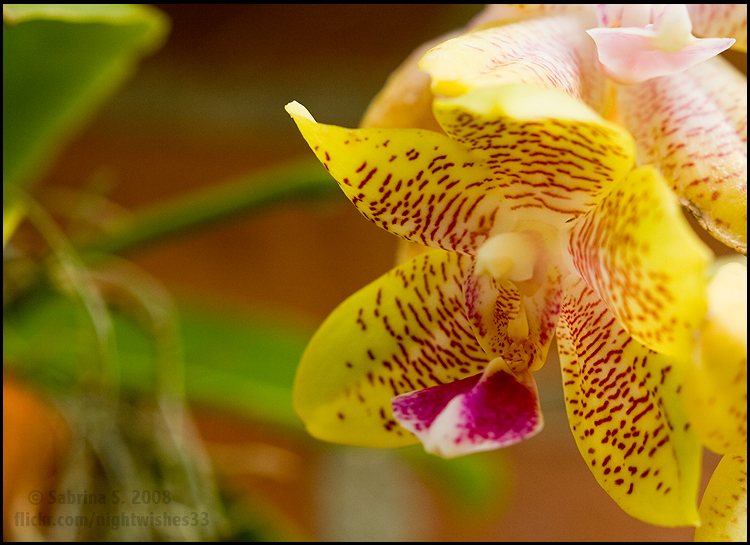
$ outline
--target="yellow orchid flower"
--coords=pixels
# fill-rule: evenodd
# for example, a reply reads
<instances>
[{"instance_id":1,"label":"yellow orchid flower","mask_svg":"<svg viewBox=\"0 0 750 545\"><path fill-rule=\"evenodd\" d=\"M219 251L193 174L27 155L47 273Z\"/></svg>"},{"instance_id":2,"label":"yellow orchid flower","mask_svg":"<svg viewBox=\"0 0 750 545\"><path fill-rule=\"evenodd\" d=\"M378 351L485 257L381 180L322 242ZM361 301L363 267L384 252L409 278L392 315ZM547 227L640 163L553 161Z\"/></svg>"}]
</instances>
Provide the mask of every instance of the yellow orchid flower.
<instances>
[{"instance_id":1,"label":"yellow orchid flower","mask_svg":"<svg viewBox=\"0 0 750 545\"><path fill-rule=\"evenodd\" d=\"M544 363L552 338L557 334L569 420L579 449L599 483L625 511L647 522L671 526L699 524L697 498L702 444L711 436L734 449L747 438L741 427L742 384L736 385L726 405L737 425L712 426L706 417L698 427L685 407L683 385L692 383L690 396L707 405L715 398L728 364L733 371L742 370L742 345L735 334L729 363L719 361L711 353L725 331L717 317L725 306L719 279L708 288L707 272L712 256L681 215L673 177L666 181L659 161L641 167L641 149L611 107L614 89L593 60L581 62L582 55L595 55L595 46L585 33L585 17L578 15L486 27L437 46L423 57L420 66L432 76L432 92L447 95L430 100L435 128L344 128L320 124L297 102L286 106L305 139L356 207L371 221L404 239L434 248L401 264L342 303L315 333L300 363L294 389L294 406L312 435L325 440L363 446L392 447L421 441L428 451L447 457L507 446L539 432L543 424L533 375ZM683 36L676 47L665 29L686 30L681 14L668 13L657 19L649 36L637 34L639 50L652 48L673 55L696 42ZM624 13L613 12L599 18L626 21ZM716 379L709 384L695 378L701 373ZM722 222L726 217L712 210L710 218ZM417 112L418 125L433 123Z\"/></svg>"}]
</instances>

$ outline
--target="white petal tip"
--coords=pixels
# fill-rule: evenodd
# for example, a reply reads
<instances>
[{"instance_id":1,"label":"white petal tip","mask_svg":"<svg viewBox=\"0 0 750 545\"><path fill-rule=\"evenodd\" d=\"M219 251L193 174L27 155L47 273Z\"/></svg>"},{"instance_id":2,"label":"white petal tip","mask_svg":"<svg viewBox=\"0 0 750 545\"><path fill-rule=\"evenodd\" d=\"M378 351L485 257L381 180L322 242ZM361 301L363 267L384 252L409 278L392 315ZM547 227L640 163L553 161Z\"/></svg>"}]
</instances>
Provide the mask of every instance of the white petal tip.
<instances>
[{"instance_id":1,"label":"white petal tip","mask_svg":"<svg viewBox=\"0 0 750 545\"><path fill-rule=\"evenodd\" d=\"M289 103L285 106L285 110L293 117L300 117L306 119L310 121L315 122L314 118L312 116L306 108L297 102L295 101Z\"/></svg>"}]
</instances>

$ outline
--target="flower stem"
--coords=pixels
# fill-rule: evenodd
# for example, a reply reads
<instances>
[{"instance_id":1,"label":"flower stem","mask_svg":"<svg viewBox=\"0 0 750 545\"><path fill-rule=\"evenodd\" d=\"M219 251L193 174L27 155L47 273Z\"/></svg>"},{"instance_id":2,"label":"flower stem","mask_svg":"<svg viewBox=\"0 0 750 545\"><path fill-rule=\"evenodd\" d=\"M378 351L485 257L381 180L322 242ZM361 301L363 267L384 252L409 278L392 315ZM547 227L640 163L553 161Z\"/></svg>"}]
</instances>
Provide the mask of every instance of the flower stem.
<instances>
[{"instance_id":1,"label":"flower stem","mask_svg":"<svg viewBox=\"0 0 750 545\"><path fill-rule=\"evenodd\" d=\"M166 202L151 205L135 212L126 219L115 223L95 240L79 243L80 253L86 262L94 261L106 254L120 254L134 248L240 215L257 212L267 207L293 201L331 198L340 191L326 170L315 160L307 160L268 171L245 176L222 185L199 190Z\"/></svg>"}]
</instances>

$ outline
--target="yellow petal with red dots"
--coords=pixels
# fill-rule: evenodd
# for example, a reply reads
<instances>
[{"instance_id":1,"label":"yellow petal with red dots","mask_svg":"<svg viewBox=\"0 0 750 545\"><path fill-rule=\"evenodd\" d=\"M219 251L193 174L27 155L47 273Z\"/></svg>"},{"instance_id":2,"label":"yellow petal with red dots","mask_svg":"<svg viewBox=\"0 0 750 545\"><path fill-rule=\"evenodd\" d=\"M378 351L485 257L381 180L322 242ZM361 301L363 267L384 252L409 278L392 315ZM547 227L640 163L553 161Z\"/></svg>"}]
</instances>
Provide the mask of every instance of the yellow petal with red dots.
<instances>
[{"instance_id":1,"label":"yellow petal with red dots","mask_svg":"<svg viewBox=\"0 0 750 545\"><path fill-rule=\"evenodd\" d=\"M433 250L422 254L393 269L349 298L331 313L312 338L298 368L293 391L294 408L305 424L310 434L320 439L357 446L392 447L416 443L417 439L394 420L390 399L401 394L452 382L481 373L488 363L488 359L474 337L464 311L463 284L464 271L469 265L468 258L439 250Z\"/></svg>"},{"instance_id":2,"label":"yellow petal with red dots","mask_svg":"<svg viewBox=\"0 0 750 545\"><path fill-rule=\"evenodd\" d=\"M701 521L701 526L695 530L695 542L747 542L747 455L746 450L740 453L726 454L719 463L712 476L702 498L699 510Z\"/></svg>"},{"instance_id":3,"label":"yellow petal with red dots","mask_svg":"<svg viewBox=\"0 0 750 545\"><path fill-rule=\"evenodd\" d=\"M479 160L486 164L492 181L481 188L502 199L520 220L540 220L557 227L591 209L634 165L635 148L632 137L619 126L606 121L580 101L561 91L525 85L507 85L498 87L480 88L454 98L434 100L435 117L449 137L465 146Z\"/></svg>"},{"instance_id":4,"label":"yellow petal with red dots","mask_svg":"<svg viewBox=\"0 0 750 545\"><path fill-rule=\"evenodd\" d=\"M304 107L295 102L286 107L307 142L347 196L363 215L384 229L403 238L429 246L465 253L473 253L502 216L500 200L491 195L494 185L489 177L490 173L481 159L444 135L421 129L349 129L316 123Z\"/></svg>"},{"instance_id":5,"label":"yellow petal with red dots","mask_svg":"<svg viewBox=\"0 0 750 545\"><path fill-rule=\"evenodd\" d=\"M575 268L608 306L629 334L653 350L669 355L689 357L694 344L693 335L702 322L706 309L705 271L712 254L692 230L682 215L675 197L657 171L651 167L643 167L634 171L614 188L591 212L573 224L569 246Z\"/></svg>"},{"instance_id":6,"label":"yellow petal with red dots","mask_svg":"<svg viewBox=\"0 0 750 545\"><path fill-rule=\"evenodd\" d=\"M690 428L680 393L686 362L651 351L628 335L597 295L582 279L573 275L566 280L564 298L557 330L558 342L568 420L579 450L599 484L628 514L649 523L667 526L696 525L698 521L697 498L701 461L701 445Z\"/></svg>"},{"instance_id":7,"label":"yellow petal with red dots","mask_svg":"<svg viewBox=\"0 0 750 545\"><path fill-rule=\"evenodd\" d=\"M624 125L635 136L639 164L651 164L658 167L683 204L716 239L746 254L747 248L747 77L724 59L717 57L673 76L654 79L639 85L621 87L618 96L618 108Z\"/></svg>"},{"instance_id":8,"label":"yellow petal with red dots","mask_svg":"<svg viewBox=\"0 0 750 545\"><path fill-rule=\"evenodd\" d=\"M712 279L708 287L708 310L705 322L701 328L697 350L685 384L684 392L686 407L694 428L704 445L715 452L724 454L747 446L747 267L741 264L732 262L723 265Z\"/></svg>"}]
</instances>

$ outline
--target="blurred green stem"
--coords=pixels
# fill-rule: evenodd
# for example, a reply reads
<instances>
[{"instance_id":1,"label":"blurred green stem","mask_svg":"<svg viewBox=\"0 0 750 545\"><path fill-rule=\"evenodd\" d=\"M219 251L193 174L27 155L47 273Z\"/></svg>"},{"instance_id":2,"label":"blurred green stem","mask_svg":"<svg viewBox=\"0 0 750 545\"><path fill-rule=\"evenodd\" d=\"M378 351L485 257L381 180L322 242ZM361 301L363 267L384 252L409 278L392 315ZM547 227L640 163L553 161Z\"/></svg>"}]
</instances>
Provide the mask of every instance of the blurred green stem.
<instances>
[{"instance_id":1,"label":"blurred green stem","mask_svg":"<svg viewBox=\"0 0 750 545\"><path fill-rule=\"evenodd\" d=\"M269 206L295 201L330 198L340 193L338 186L317 160L306 160L272 170L246 176L219 186L213 186L161 203L149 206L135 212L127 219L113 224L110 229L94 240L79 244L79 251L84 261L90 262L109 254L120 254L136 247L191 230L222 220L259 211Z\"/></svg>"}]
</instances>

